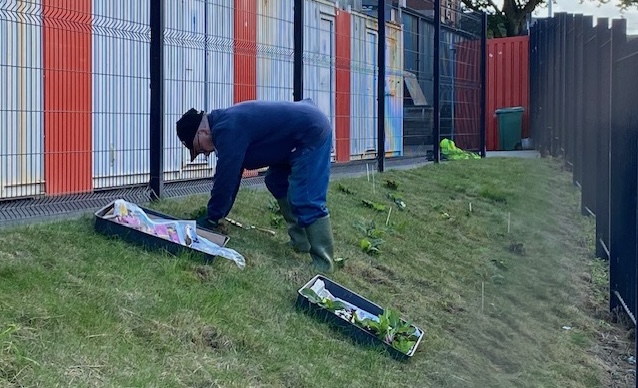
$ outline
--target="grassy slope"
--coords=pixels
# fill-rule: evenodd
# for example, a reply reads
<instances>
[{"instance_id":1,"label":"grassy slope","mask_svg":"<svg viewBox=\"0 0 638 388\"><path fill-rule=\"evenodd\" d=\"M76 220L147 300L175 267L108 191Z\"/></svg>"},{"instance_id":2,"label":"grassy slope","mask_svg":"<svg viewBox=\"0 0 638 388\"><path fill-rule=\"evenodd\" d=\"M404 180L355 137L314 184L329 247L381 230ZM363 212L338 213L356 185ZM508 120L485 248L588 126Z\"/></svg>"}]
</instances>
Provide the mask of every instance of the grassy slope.
<instances>
[{"instance_id":1,"label":"grassy slope","mask_svg":"<svg viewBox=\"0 0 638 388\"><path fill-rule=\"evenodd\" d=\"M375 193L365 177L338 181L357 195L342 193L333 182L329 198L338 255L349 258L346 267L331 278L384 306L394 308L426 330L426 338L412 361L400 364L378 351L353 344L345 336L293 308L297 289L314 275L306 256L295 254L284 245L286 234L282 227L275 239L254 231L230 229L230 246L245 255L248 265L244 272L222 258L208 267L187 256L174 258L162 253L145 251L93 233L91 218L2 231L0 235L0 386L143 386L147 387L268 386L374 386L381 383L423 387L604 386L604 367L588 353L604 323L586 316L583 305L604 303L603 297L593 298L591 290L591 242L582 236L592 236L591 222L577 215L577 193L564 173L551 161L490 159L478 161L463 161L376 176ZM374 220L382 229L388 215L361 206L361 198L391 205L383 180L395 179L408 210L393 209L379 257L368 256L357 247L361 234L353 225L358 220ZM231 216L246 224L269 225L268 193L264 191L241 190ZM154 207L184 218L206 203L205 196L186 200L161 202ZM507 233L508 212L511 216L511 233ZM523 243L524 253L510 246Z\"/></svg>"}]
</instances>

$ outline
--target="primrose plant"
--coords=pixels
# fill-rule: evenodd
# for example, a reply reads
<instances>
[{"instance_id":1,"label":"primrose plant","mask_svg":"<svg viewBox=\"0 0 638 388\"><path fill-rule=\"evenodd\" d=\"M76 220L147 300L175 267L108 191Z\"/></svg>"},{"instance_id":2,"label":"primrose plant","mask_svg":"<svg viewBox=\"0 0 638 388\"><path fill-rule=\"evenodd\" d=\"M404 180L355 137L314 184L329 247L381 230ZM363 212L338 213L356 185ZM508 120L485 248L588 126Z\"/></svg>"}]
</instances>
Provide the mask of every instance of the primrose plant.
<instances>
[{"instance_id":1,"label":"primrose plant","mask_svg":"<svg viewBox=\"0 0 638 388\"><path fill-rule=\"evenodd\" d=\"M316 292L309 288L305 288L300 291L310 302L319 305L337 316L366 331L373 335L378 339L405 354L409 353L417 343L418 339L417 329L412 324L401 319L397 311L391 309L387 309L381 314L377 316L377 320L366 318L361 319L357 313L356 309L350 309L347 305L340 301L331 299L326 297L322 298ZM367 313L363 315L371 315Z\"/></svg>"}]
</instances>

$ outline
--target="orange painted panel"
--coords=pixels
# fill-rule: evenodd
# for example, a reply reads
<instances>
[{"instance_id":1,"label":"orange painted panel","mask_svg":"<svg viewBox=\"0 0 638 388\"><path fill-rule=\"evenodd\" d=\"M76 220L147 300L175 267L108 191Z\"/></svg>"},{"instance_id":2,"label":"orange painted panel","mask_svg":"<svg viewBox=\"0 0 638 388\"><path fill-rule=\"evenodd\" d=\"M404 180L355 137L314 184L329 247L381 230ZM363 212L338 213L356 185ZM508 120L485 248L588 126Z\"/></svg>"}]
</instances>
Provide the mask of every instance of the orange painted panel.
<instances>
[{"instance_id":1,"label":"orange painted panel","mask_svg":"<svg viewBox=\"0 0 638 388\"><path fill-rule=\"evenodd\" d=\"M256 70L257 60L256 56L257 4L257 0L234 0L234 103L243 101L256 99L257 92L256 81Z\"/></svg>"},{"instance_id":2,"label":"orange painted panel","mask_svg":"<svg viewBox=\"0 0 638 388\"><path fill-rule=\"evenodd\" d=\"M335 31L336 37L336 78L335 82L336 86L335 100L336 114L335 121L336 143L336 159L338 162L350 160L350 127L351 105L351 76L350 72L351 54L351 15L347 12L341 10L337 10L336 15Z\"/></svg>"},{"instance_id":3,"label":"orange painted panel","mask_svg":"<svg viewBox=\"0 0 638 388\"><path fill-rule=\"evenodd\" d=\"M525 109L522 126L522 138L529 137L529 36L514 37L493 39L488 40L488 48L487 67L488 71L487 80L486 145L488 151L500 149L499 141L498 122L494 115L495 109L517 106L521 106Z\"/></svg>"},{"instance_id":4,"label":"orange painted panel","mask_svg":"<svg viewBox=\"0 0 638 388\"><path fill-rule=\"evenodd\" d=\"M92 188L92 70L91 54L92 31L91 22L92 5L91 0L42 0L43 28L44 118L45 185L47 195L90 192Z\"/></svg>"}]
</instances>

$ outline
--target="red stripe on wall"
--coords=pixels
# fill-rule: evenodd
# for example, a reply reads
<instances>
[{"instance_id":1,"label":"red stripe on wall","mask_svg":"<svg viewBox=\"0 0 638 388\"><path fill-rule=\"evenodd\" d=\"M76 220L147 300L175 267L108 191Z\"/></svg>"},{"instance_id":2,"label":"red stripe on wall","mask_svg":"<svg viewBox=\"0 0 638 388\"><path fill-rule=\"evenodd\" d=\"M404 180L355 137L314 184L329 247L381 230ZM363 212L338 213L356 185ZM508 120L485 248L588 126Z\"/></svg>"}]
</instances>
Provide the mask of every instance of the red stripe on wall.
<instances>
[{"instance_id":1,"label":"red stripe on wall","mask_svg":"<svg viewBox=\"0 0 638 388\"><path fill-rule=\"evenodd\" d=\"M92 5L91 0L42 0L43 29L44 123L45 183L46 193L50 195L88 192L92 190L92 65L91 59L92 45L92 32L91 21Z\"/></svg>"},{"instance_id":2,"label":"red stripe on wall","mask_svg":"<svg viewBox=\"0 0 638 388\"><path fill-rule=\"evenodd\" d=\"M528 36L492 39L488 40L488 52L487 65L488 71L487 88L487 111L486 136L487 150L496 150L500 149L499 139L498 122L494 115L495 109L518 106L522 106L524 110L522 128L522 137L525 138L529 136L528 130L529 120L529 40Z\"/></svg>"},{"instance_id":3,"label":"red stripe on wall","mask_svg":"<svg viewBox=\"0 0 638 388\"><path fill-rule=\"evenodd\" d=\"M350 160L350 143L351 95L351 73L350 69L351 57L351 15L347 12L337 9L336 14L335 32L336 38L335 46L336 56L336 86L335 101L336 111L335 124L336 146L336 159L338 162Z\"/></svg>"},{"instance_id":4,"label":"red stripe on wall","mask_svg":"<svg viewBox=\"0 0 638 388\"><path fill-rule=\"evenodd\" d=\"M234 0L234 103L243 101L256 99L257 92L256 83L256 58L257 0Z\"/></svg>"}]
</instances>

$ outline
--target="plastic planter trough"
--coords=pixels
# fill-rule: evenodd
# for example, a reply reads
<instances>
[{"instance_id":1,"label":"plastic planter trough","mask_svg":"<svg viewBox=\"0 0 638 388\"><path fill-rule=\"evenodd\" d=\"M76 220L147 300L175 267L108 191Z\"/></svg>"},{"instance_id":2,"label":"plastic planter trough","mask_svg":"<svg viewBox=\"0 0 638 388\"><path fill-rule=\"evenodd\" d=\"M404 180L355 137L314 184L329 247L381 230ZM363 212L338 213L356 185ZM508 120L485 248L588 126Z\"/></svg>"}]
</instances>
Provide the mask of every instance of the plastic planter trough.
<instances>
[{"instance_id":1,"label":"plastic planter trough","mask_svg":"<svg viewBox=\"0 0 638 388\"><path fill-rule=\"evenodd\" d=\"M334 297L346 303L377 317L384 313L384 309L376 304L335 282L321 275L317 275L298 290L298 295L296 301L297 307L310 313L319 319L328 322L347 334L357 343L367 345L381 346L385 348L392 357L398 360L403 361L409 360L414 354L418 348L425 332L418 327L411 324L410 327L416 330L416 342L409 351L405 353L397 349L390 344L378 338L371 332L345 318L334 313L325 307L310 300L303 292L304 289L313 287L317 281L322 281L326 290Z\"/></svg>"},{"instance_id":2,"label":"plastic planter trough","mask_svg":"<svg viewBox=\"0 0 638 388\"><path fill-rule=\"evenodd\" d=\"M193 253L203 258L205 262L210 263L214 261L215 256L191 247L138 230L129 227L119 223L108 217L113 212L114 202L112 202L95 212L95 217L94 228L96 232L108 236L116 237L133 244L141 246L148 249L155 249L164 250L176 255L186 252ZM198 226L197 227L196 234L218 245L223 247L227 244L229 237ZM172 220L181 220L172 216L137 205L153 220L157 219Z\"/></svg>"}]
</instances>

